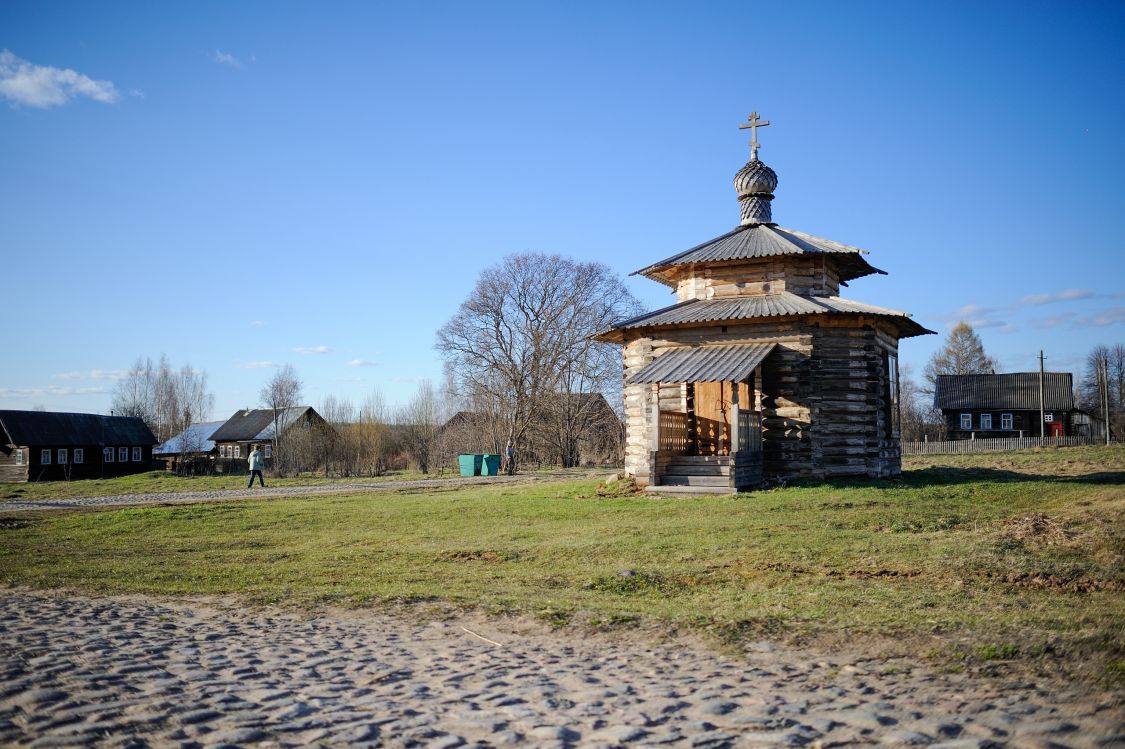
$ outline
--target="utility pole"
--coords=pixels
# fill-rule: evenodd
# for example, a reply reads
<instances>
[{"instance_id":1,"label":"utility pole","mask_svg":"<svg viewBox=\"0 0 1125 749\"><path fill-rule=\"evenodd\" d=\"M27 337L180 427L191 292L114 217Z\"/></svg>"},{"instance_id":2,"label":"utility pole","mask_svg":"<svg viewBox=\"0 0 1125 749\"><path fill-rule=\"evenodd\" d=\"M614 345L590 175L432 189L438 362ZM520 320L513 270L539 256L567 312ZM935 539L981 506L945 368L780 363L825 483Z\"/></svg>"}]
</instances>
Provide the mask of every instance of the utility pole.
<instances>
[{"instance_id":1,"label":"utility pole","mask_svg":"<svg viewBox=\"0 0 1125 749\"><path fill-rule=\"evenodd\" d=\"M1102 362L1102 378L1101 376L1103 409L1105 420L1105 437L1106 445L1110 445L1110 420L1109 397L1109 384L1108 361L1108 355Z\"/></svg>"},{"instance_id":2,"label":"utility pole","mask_svg":"<svg viewBox=\"0 0 1125 749\"><path fill-rule=\"evenodd\" d=\"M1039 409L1040 413L1039 428L1040 445L1042 447L1045 428L1044 388L1044 355L1042 349L1039 354L1039 361L1040 365L1039 372Z\"/></svg>"}]
</instances>

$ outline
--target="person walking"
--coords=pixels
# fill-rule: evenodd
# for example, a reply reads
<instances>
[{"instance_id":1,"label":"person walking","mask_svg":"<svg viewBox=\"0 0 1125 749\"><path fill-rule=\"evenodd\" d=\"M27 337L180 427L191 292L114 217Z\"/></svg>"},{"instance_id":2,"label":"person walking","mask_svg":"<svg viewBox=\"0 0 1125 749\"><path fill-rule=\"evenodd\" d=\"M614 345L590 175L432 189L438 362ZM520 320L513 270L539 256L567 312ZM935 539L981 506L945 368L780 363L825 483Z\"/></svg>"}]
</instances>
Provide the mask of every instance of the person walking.
<instances>
[{"instance_id":1,"label":"person walking","mask_svg":"<svg viewBox=\"0 0 1125 749\"><path fill-rule=\"evenodd\" d=\"M254 445L253 449L248 458L250 472L250 476L247 489L252 488L255 475L259 480L261 487L264 488L264 480L262 470L264 463L264 458L258 446Z\"/></svg>"},{"instance_id":2,"label":"person walking","mask_svg":"<svg viewBox=\"0 0 1125 749\"><path fill-rule=\"evenodd\" d=\"M513 441L509 439L506 446L505 453L507 461L507 472L510 476L515 474L515 451Z\"/></svg>"}]
</instances>

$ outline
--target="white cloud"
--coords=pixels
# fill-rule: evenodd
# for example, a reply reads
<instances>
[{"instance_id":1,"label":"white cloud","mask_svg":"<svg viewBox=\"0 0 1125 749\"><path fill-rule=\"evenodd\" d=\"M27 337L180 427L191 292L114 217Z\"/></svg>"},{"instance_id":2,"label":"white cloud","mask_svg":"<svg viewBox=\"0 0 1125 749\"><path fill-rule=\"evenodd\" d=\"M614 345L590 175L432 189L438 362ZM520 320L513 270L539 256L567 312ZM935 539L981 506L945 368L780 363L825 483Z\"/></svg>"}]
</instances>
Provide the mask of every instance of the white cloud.
<instances>
[{"instance_id":1,"label":"white cloud","mask_svg":"<svg viewBox=\"0 0 1125 749\"><path fill-rule=\"evenodd\" d=\"M1106 310L1096 314L1077 319L1075 322L1080 326L1093 326L1100 327L1125 322L1125 307L1119 307Z\"/></svg>"},{"instance_id":2,"label":"white cloud","mask_svg":"<svg viewBox=\"0 0 1125 749\"><path fill-rule=\"evenodd\" d=\"M1070 301L1090 298L1094 296L1094 292L1086 289L1069 289L1053 294L1039 294L1026 296L1020 299L1019 305L1023 306L1030 305L1041 305L1064 301Z\"/></svg>"},{"instance_id":3,"label":"white cloud","mask_svg":"<svg viewBox=\"0 0 1125 749\"><path fill-rule=\"evenodd\" d=\"M216 49L211 57L216 63L240 69L244 68L244 65L241 60L234 55Z\"/></svg>"},{"instance_id":4,"label":"white cloud","mask_svg":"<svg viewBox=\"0 0 1125 749\"><path fill-rule=\"evenodd\" d=\"M93 369L88 371L80 371L68 372L54 375L54 378L65 380L108 380L112 381L123 380L127 378L129 374L126 370L105 370Z\"/></svg>"},{"instance_id":5,"label":"white cloud","mask_svg":"<svg viewBox=\"0 0 1125 749\"><path fill-rule=\"evenodd\" d=\"M333 350L329 347L324 345L317 345L319 346L305 347L296 347L292 349L295 352L304 355L312 355L329 353Z\"/></svg>"},{"instance_id":6,"label":"white cloud","mask_svg":"<svg viewBox=\"0 0 1125 749\"><path fill-rule=\"evenodd\" d=\"M115 103L119 98L119 93L112 82L94 80L73 70L33 64L4 49L0 54L0 95L18 105L42 108L62 105L75 96L84 96L103 103Z\"/></svg>"},{"instance_id":7,"label":"white cloud","mask_svg":"<svg viewBox=\"0 0 1125 749\"><path fill-rule=\"evenodd\" d=\"M356 358L351 360L347 362L347 366L352 367L367 367L378 366L378 362Z\"/></svg>"},{"instance_id":8,"label":"white cloud","mask_svg":"<svg viewBox=\"0 0 1125 749\"><path fill-rule=\"evenodd\" d=\"M249 362L239 365L241 368L248 369L262 369L273 368L279 365L271 361L258 361L254 362Z\"/></svg>"},{"instance_id":9,"label":"white cloud","mask_svg":"<svg viewBox=\"0 0 1125 749\"><path fill-rule=\"evenodd\" d=\"M0 388L0 398L21 397L64 396L76 396L98 394L109 394L109 390L104 388L90 387L79 388L63 387L53 385L42 387L12 388Z\"/></svg>"},{"instance_id":10,"label":"white cloud","mask_svg":"<svg viewBox=\"0 0 1125 749\"><path fill-rule=\"evenodd\" d=\"M249 323L253 327L261 327L266 325L266 322L259 320L254 320Z\"/></svg>"},{"instance_id":11,"label":"white cloud","mask_svg":"<svg viewBox=\"0 0 1125 749\"><path fill-rule=\"evenodd\" d=\"M1074 313L1070 312L1064 312L1059 314L1033 320L1029 323L1034 327L1038 329L1050 329L1061 326L1072 321L1074 317Z\"/></svg>"}]
</instances>

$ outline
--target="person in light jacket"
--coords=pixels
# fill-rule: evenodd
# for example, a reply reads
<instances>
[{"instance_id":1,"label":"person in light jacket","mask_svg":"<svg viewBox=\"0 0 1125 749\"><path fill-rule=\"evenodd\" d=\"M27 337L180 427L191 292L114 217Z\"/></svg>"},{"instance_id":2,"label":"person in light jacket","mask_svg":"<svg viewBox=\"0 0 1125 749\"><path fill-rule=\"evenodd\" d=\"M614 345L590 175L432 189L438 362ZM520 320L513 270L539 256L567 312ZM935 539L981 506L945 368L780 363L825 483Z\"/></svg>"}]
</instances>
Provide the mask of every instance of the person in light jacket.
<instances>
[{"instance_id":1,"label":"person in light jacket","mask_svg":"<svg viewBox=\"0 0 1125 749\"><path fill-rule=\"evenodd\" d=\"M264 488L264 480L262 470L264 463L264 457L258 446L254 445L253 449L248 458L250 473L250 477L247 489L252 487L255 476L259 479L261 487Z\"/></svg>"}]
</instances>

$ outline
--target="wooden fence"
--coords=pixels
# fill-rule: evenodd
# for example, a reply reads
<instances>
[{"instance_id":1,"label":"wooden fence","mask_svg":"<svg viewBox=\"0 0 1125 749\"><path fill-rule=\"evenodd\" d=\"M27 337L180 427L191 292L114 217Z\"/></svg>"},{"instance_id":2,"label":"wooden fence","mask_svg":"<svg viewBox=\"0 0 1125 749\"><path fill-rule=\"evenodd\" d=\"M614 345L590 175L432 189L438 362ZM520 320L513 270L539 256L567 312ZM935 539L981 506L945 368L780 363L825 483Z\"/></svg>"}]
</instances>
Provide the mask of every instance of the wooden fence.
<instances>
[{"instance_id":1,"label":"wooden fence","mask_svg":"<svg viewBox=\"0 0 1125 749\"><path fill-rule=\"evenodd\" d=\"M960 454L993 451L1005 451L1025 449L1037 447L1063 447L1087 445L1105 444L1104 437L1073 436L1069 437L1059 437L995 438L946 441L901 441L902 455Z\"/></svg>"},{"instance_id":2,"label":"wooden fence","mask_svg":"<svg viewBox=\"0 0 1125 749\"><path fill-rule=\"evenodd\" d=\"M687 452L688 442L687 415L683 413L666 411L659 411L659 449L683 453Z\"/></svg>"}]
</instances>

